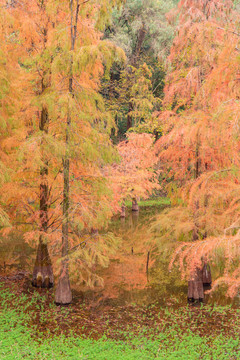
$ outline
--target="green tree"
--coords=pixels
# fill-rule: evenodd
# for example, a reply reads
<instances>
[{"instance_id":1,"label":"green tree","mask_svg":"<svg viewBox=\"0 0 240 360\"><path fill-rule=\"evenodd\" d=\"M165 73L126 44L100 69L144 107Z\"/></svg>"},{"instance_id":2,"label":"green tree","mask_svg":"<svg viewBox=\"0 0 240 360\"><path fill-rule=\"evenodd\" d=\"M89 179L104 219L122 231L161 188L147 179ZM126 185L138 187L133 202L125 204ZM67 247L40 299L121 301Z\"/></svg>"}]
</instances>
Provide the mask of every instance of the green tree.
<instances>
[{"instance_id":1,"label":"green tree","mask_svg":"<svg viewBox=\"0 0 240 360\"><path fill-rule=\"evenodd\" d=\"M115 114L120 132L123 134L132 127L150 121L150 127L146 130L146 124L142 131L157 132L150 119L154 110L159 110L161 105L161 99L163 95L164 81L166 69L166 59L169 53L174 33L174 26L169 23L166 17L166 13L174 6L177 1L172 1L167 3L161 0L153 1L149 1L127 0L120 10L115 10L113 14L113 19L105 34L112 41L124 50L127 56L127 61L125 66L115 63L112 69L110 81L104 84L103 93L109 101L109 106Z\"/></svg>"}]
</instances>

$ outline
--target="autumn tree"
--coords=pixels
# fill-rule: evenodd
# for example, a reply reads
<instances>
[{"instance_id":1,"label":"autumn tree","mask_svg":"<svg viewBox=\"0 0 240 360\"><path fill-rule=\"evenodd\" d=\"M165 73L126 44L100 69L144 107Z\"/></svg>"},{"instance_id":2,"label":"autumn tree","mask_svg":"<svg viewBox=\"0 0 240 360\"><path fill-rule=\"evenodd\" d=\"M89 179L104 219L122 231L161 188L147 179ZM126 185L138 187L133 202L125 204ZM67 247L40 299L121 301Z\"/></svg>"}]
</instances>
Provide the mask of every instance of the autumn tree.
<instances>
[{"instance_id":1,"label":"autumn tree","mask_svg":"<svg viewBox=\"0 0 240 360\"><path fill-rule=\"evenodd\" d=\"M16 22L16 31L19 44L21 51L19 55L19 61L23 70L25 70L27 82L24 88L25 97L21 104L21 112L25 115L24 125L22 128L21 146L19 146L20 159L18 167L18 187L16 191L16 197L18 197L17 206L21 205L21 215L27 221L32 222L39 240L32 282L34 286L49 287L53 285L53 272L47 244L50 225L49 219L50 197L50 185L52 177L49 178L49 161L48 136L50 120L49 115L49 95L51 87L51 64L55 55L54 51L54 47L52 43L54 27L54 8L51 1L27 1L17 2L10 8ZM35 207L38 200L40 207ZM20 117L20 111L16 114ZM37 171L39 176L35 178ZM23 192L27 187L27 191Z\"/></svg>"},{"instance_id":2,"label":"autumn tree","mask_svg":"<svg viewBox=\"0 0 240 360\"><path fill-rule=\"evenodd\" d=\"M154 137L149 134L144 134L129 133L127 140L120 142L117 147L120 158L119 163L116 163L106 169L106 176L110 179L115 196L114 197L122 207L121 215L125 217L125 200L132 200L133 202L132 211L138 211L137 199L141 197L143 199L150 197L155 190L160 188L158 180L159 174L155 167L156 163L158 160L155 153L154 146Z\"/></svg>"},{"instance_id":3,"label":"autumn tree","mask_svg":"<svg viewBox=\"0 0 240 360\"><path fill-rule=\"evenodd\" d=\"M180 262L183 269L184 260L187 260L189 273L196 286L201 276L201 271L197 270L202 268L202 261L209 259L213 244L217 247L218 241L216 236L221 236L225 225L228 229L233 218L227 217L223 223L219 223L219 217L231 208L232 189L238 181L238 173L233 170L239 167L238 140L238 120L235 115L238 107L239 90L237 85L239 72L238 51L239 36L237 30L239 16L231 1L222 2L214 1L181 1L177 12L180 17L180 24L177 36L174 40L170 56L172 70L168 76L165 88L164 110L159 116L159 120L163 125L164 136L158 141L159 156L163 167L174 181L169 184L169 189L173 195L172 203L176 206L180 202L183 206L171 210L165 214L165 221L169 221L178 212L184 214L181 218L185 217L185 223L176 222L172 232L180 233L187 240L195 240L195 243L185 243L186 251L180 252ZM190 298L198 299L202 297L202 289L190 291L196 294ZM230 191L225 198L223 183ZM224 199L221 210L217 205ZM227 241L221 243L226 250ZM181 230L176 229L181 225ZM211 241L210 235L214 237Z\"/></svg>"},{"instance_id":4,"label":"autumn tree","mask_svg":"<svg viewBox=\"0 0 240 360\"><path fill-rule=\"evenodd\" d=\"M16 176L6 186L5 200L7 204L13 203L14 224L25 233L25 238L30 244L40 240L34 275L34 280L37 285L46 285L45 278L48 277L48 284L52 283L52 273L47 275L42 267L51 265L45 261L47 253L47 242L54 257L54 267L58 272L59 266L55 260L62 254L62 268L56 295L56 303L68 303L71 299L68 275L68 267L70 263L70 272L75 274L77 278L91 285L99 278L91 272L91 266L97 262L106 266L108 260L107 253L114 250L114 241L111 236L99 237L96 243L96 237L91 236L91 228L102 228L112 215L112 194L102 171L103 166L114 158L114 150L109 138L110 130L114 123L110 115L104 108L104 102L98 91L101 79L105 70L109 68L113 58L124 58L123 52L108 42L102 41L100 32L109 16L111 7L118 2L105 1L94 3L39 1L29 3L28 0L14 4L10 9L18 26L17 39L21 49L18 60L26 78L25 96L16 112L16 116L24 119L18 139L18 156L15 162ZM62 245L59 240L62 226ZM78 265L79 272L74 271Z\"/></svg>"},{"instance_id":5,"label":"autumn tree","mask_svg":"<svg viewBox=\"0 0 240 360\"><path fill-rule=\"evenodd\" d=\"M53 60L52 71L52 84L55 103L55 119L57 115L62 120L58 128L59 140L63 150L59 155L62 159L63 193L61 222L62 230L62 260L61 271L56 291L56 302L60 304L70 303L72 298L68 272L69 264L69 244L79 243L79 230L88 212L94 214L92 218L96 218L97 211L96 207L91 209L91 200L98 203L98 198L104 193L96 193L104 180L100 173L100 168L104 162L110 161L111 157L106 154L113 153L108 135L108 124L112 125L111 118L104 110L104 104L98 92L99 81L104 71L104 62L112 61L112 55L119 56L115 47L101 41L101 34L98 29L103 27L106 16L115 2L105 1L95 3L81 3L77 1L70 1L70 4L64 2L60 7L65 19L56 29L56 43L60 48L59 55ZM84 224L84 228L92 228L93 223ZM87 207L84 209L84 195L87 199ZM105 214L111 215L111 211L106 208Z\"/></svg>"}]
</instances>

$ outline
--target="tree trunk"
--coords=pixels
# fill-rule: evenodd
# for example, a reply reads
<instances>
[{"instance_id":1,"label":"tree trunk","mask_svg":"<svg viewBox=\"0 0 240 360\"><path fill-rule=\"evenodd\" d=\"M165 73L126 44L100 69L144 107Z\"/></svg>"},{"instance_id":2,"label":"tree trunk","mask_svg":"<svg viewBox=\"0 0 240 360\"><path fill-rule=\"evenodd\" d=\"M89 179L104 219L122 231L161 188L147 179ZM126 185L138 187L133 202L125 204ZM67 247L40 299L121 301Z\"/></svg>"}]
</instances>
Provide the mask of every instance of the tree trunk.
<instances>
[{"instance_id":1,"label":"tree trunk","mask_svg":"<svg viewBox=\"0 0 240 360\"><path fill-rule=\"evenodd\" d=\"M141 53L143 49L143 44L147 33L145 28L145 24L143 22L142 26L139 31L136 45L134 49L134 51L131 57L130 63L132 66L136 66L139 59Z\"/></svg>"},{"instance_id":2,"label":"tree trunk","mask_svg":"<svg viewBox=\"0 0 240 360\"><path fill-rule=\"evenodd\" d=\"M133 228L136 228L138 224L139 216L139 211L132 211L131 216L132 220L132 224Z\"/></svg>"},{"instance_id":3,"label":"tree trunk","mask_svg":"<svg viewBox=\"0 0 240 360\"><path fill-rule=\"evenodd\" d=\"M39 206L40 210L40 214L39 218L40 222L39 229L41 234L39 238L39 242L35 264L33 271L32 285L38 287L45 287L49 288L53 286L53 273L51 261L48 251L47 244L45 238L48 228L48 201L49 197L48 180L48 161L44 153L44 135L48 134L49 123L48 110L46 106L42 106L40 119L39 122L39 129L42 135L41 144L41 153L42 161L44 165L40 168L40 186L39 190L40 194L40 202ZM46 75L44 72L41 81L41 94L43 94L47 87L45 80ZM47 42L47 28L43 28L43 33L44 49ZM44 3L42 3L43 9L44 7Z\"/></svg>"},{"instance_id":4,"label":"tree trunk","mask_svg":"<svg viewBox=\"0 0 240 360\"><path fill-rule=\"evenodd\" d=\"M208 289L211 288L212 281L211 270L209 265L206 261L203 266L203 270L202 268L203 274L203 285L204 289Z\"/></svg>"},{"instance_id":5,"label":"tree trunk","mask_svg":"<svg viewBox=\"0 0 240 360\"><path fill-rule=\"evenodd\" d=\"M69 159L65 157L63 161L64 182L63 197L63 213L62 236L62 266L60 275L56 289L55 300L56 304L61 305L66 305L71 303L72 299L72 294L70 285L68 263L69 263L68 256L68 246L69 224L69 174L70 166ZM67 132L66 141L66 145L68 142L68 134ZM69 116L68 118L68 125L69 123Z\"/></svg>"},{"instance_id":6,"label":"tree trunk","mask_svg":"<svg viewBox=\"0 0 240 360\"><path fill-rule=\"evenodd\" d=\"M144 41L146 36L146 33L145 24L142 24L142 26L139 32L136 45L134 50L131 56L130 63L131 66L136 67L142 50ZM131 114L134 109L133 103L130 100L129 102L129 107L127 117L127 130L128 130L133 126L134 126L133 122L133 118L132 114Z\"/></svg>"},{"instance_id":7,"label":"tree trunk","mask_svg":"<svg viewBox=\"0 0 240 360\"><path fill-rule=\"evenodd\" d=\"M55 297L55 303L61 305L65 305L71 303L72 299L72 294L70 285L69 274L68 243L69 245L69 216L70 194L70 171L69 148L69 137L71 129L71 116L70 109L68 109L67 122L66 127L65 150L66 150L64 159L63 160L63 176L64 180L63 195L63 213L62 236L62 267L56 290ZM77 34L77 26L79 10L79 0L76 1L76 9L74 14L73 4L73 0L70 0L71 31L71 52L73 52L75 47L75 43ZM69 84L68 88L70 96L74 97L73 88L73 56L71 53L69 68Z\"/></svg>"},{"instance_id":8,"label":"tree trunk","mask_svg":"<svg viewBox=\"0 0 240 360\"><path fill-rule=\"evenodd\" d=\"M39 243L37 251L37 255L33 272L32 285L38 287L42 287L49 288L53 286L53 271L51 261L48 250L47 245L44 238L47 232L48 228L48 201L49 197L48 180L48 162L45 157L43 147L44 145L42 140L41 144L42 150L42 160L44 164L40 170L40 210L40 230L41 234L39 239ZM46 107L44 106L41 111L41 115L39 125L39 129L43 134L47 134L49 125L48 111ZM42 94L46 88L44 84L44 79L42 79Z\"/></svg>"},{"instance_id":9,"label":"tree trunk","mask_svg":"<svg viewBox=\"0 0 240 360\"><path fill-rule=\"evenodd\" d=\"M125 204L123 201L121 208L121 213L120 217L123 218L127 217L126 216L126 209Z\"/></svg>"},{"instance_id":10,"label":"tree trunk","mask_svg":"<svg viewBox=\"0 0 240 360\"><path fill-rule=\"evenodd\" d=\"M47 244L43 243L42 238L40 237L37 251L37 255L34 268L33 273L32 285L36 287L49 288L53 286L54 279L53 278L53 273L51 261L48 251Z\"/></svg>"},{"instance_id":11,"label":"tree trunk","mask_svg":"<svg viewBox=\"0 0 240 360\"><path fill-rule=\"evenodd\" d=\"M200 140L199 131L197 134L197 140L195 154L195 163L194 178L197 179L200 175L200 160L199 156L200 152Z\"/></svg>"},{"instance_id":12,"label":"tree trunk","mask_svg":"<svg viewBox=\"0 0 240 360\"><path fill-rule=\"evenodd\" d=\"M188 283L188 302L192 302L190 303L197 302L202 302L204 298L203 281L203 273L202 269L198 268L197 268Z\"/></svg>"},{"instance_id":13,"label":"tree trunk","mask_svg":"<svg viewBox=\"0 0 240 360\"><path fill-rule=\"evenodd\" d=\"M131 113L133 110L133 106L132 102L129 102L129 108L127 116L127 130L129 130L133 125L133 118Z\"/></svg>"},{"instance_id":14,"label":"tree trunk","mask_svg":"<svg viewBox=\"0 0 240 360\"><path fill-rule=\"evenodd\" d=\"M132 211L139 211L139 208L138 203L136 198L133 198L132 203Z\"/></svg>"}]
</instances>

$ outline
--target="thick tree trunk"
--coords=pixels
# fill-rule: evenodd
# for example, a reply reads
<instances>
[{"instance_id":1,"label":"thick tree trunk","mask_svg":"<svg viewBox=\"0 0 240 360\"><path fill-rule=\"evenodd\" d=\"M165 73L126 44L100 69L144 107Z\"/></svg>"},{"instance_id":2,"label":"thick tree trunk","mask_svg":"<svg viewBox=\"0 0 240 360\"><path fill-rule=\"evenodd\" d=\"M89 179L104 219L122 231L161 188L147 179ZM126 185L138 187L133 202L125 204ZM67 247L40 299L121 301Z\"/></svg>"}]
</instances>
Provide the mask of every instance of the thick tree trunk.
<instances>
[{"instance_id":1,"label":"thick tree trunk","mask_svg":"<svg viewBox=\"0 0 240 360\"><path fill-rule=\"evenodd\" d=\"M37 251L37 255L34 268L33 273L32 285L38 287L49 288L53 286L54 281L53 277L53 273L51 261L48 251L47 244L43 243L43 242L40 236L40 238L39 243Z\"/></svg>"},{"instance_id":2,"label":"thick tree trunk","mask_svg":"<svg viewBox=\"0 0 240 360\"><path fill-rule=\"evenodd\" d=\"M197 268L193 275L192 274L191 278L188 283L188 302L192 302L190 303L197 302L202 302L204 298L203 281L203 273L202 269L198 268Z\"/></svg>"},{"instance_id":3,"label":"thick tree trunk","mask_svg":"<svg viewBox=\"0 0 240 360\"><path fill-rule=\"evenodd\" d=\"M132 211L139 211L139 208L138 203L136 198L133 198L132 201Z\"/></svg>"}]
</instances>

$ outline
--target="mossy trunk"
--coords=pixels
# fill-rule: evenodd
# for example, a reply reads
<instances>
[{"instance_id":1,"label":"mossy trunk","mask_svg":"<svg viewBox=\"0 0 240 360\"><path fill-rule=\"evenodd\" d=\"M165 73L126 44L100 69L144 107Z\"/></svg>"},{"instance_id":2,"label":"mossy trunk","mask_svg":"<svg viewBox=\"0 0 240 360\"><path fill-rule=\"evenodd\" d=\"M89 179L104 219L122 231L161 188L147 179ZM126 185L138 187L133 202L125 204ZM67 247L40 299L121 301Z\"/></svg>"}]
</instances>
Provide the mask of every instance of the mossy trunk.
<instances>
[{"instance_id":1,"label":"mossy trunk","mask_svg":"<svg viewBox=\"0 0 240 360\"><path fill-rule=\"evenodd\" d=\"M197 302L202 302L204 298L203 279L203 273L202 269L198 268L197 268L191 278L188 282L188 302L192 302L190 303Z\"/></svg>"}]
</instances>

